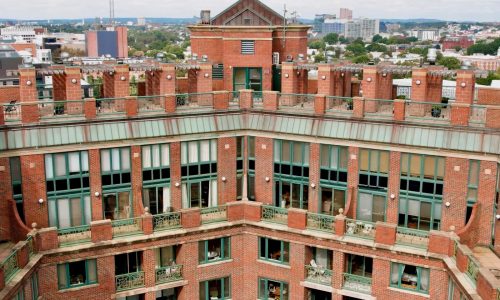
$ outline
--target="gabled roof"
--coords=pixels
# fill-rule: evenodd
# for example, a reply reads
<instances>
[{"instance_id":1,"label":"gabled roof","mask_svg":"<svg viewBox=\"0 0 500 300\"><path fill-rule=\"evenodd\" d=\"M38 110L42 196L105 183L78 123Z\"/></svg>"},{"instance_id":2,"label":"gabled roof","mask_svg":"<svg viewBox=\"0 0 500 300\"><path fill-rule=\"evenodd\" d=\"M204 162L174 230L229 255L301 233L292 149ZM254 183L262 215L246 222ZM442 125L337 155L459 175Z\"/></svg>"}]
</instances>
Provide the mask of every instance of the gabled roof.
<instances>
[{"instance_id":1,"label":"gabled roof","mask_svg":"<svg viewBox=\"0 0 500 300\"><path fill-rule=\"evenodd\" d=\"M211 19L211 25L225 25L231 20L235 18L240 15L246 11L250 11L257 16L270 25L283 25L283 16L278 13L260 1L258 0L239 0L229 7Z\"/></svg>"}]
</instances>

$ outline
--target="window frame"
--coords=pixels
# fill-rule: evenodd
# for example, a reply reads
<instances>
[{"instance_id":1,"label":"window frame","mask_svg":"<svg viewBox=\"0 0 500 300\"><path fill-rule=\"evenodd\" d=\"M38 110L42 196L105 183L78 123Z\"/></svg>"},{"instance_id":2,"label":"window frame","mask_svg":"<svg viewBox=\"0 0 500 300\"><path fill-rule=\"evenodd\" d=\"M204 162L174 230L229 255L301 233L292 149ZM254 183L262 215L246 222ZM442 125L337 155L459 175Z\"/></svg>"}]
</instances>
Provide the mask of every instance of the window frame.
<instances>
[{"instance_id":1,"label":"window frame","mask_svg":"<svg viewBox=\"0 0 500 300\"><path fill-rule=\"evenodd\" d=\"M364 148L359 149L358 185L360 186L360 189L373 189L387 191L389 185L388 180L389 180L390 158L390 151ZM387 162L388 168L387 172L381 171L381 154L387 154ZM363 153L368 153L368 165L367 170L362 170L362 159ZM376 170L372 170L372 158L373 154L377 156L377 166ZM367 176L367 184L362 184L362 176ZM371 182L373 177L376 182L374 186ZM385 186L381 183L381 179L385 179Z\"/></svg>"},{"instance_id":2,"label":"window frame","mask_svg":"<svg viewBox=\"0 0 500 300\"><path fill-rule=\"evenodd\" d=\"M247 158L247 196L250 201L256 201L255 194L255 176L256 160L255 156L256 144L256 138L253 136L247 136L246 140Z\"/></svg>"},{"instance_id":3,"label":"window frame","mask_svg":"<svg viewBox=\"0 0 500 300\"><path fill-rule=\"evenodd\" d=\"M86 192L90 192L90 183L89 156L88 151L72 151L70 152L45 154L44 158L45 160L45 177L48 197L69 193ZM70 154L74 154L78 153L79 165L79 172L72 175L69 169L70 161ZM62 155L64 158L64 163L65 175L56 175L57 163L56 157ZM57 187L57 182L61 180L66 180L66 189L58 190ZM75 179L80 179L80 187L72 189L71 186L71 180ZM48 164L51 162L52 177L49 177L48 170ZM86 163L87 161L86 171L83 171L84 167L83 164L84 160L84 156L86 156ZM49 186L52 185L52 188Z\"/></svg>"},{"instance_id":4,"label":"window frame","mask_svg":"<svg viewBox=\"0 0 500 300\"><path fill-rule=\"evenodd\" d=\"M100 150L101 173L102 187L103 191L106 190L113 190L123 188L130 188L132 180L131 178L132 168L132 152L130 147L118 147L116 148L109 148ZM113 150L118 150L119 152L120 170L113 170ZM103 152L109 152L110 166L110 171L103 171ZM128 150L129 169L122 168L122 163L123 159L126 155L124 151ZM104 179L105 176L110 176L110 184L104 184L105 180ZM114 182L114 176L119 176L120 182L118 183ZM124 176L128 176L129 181L124 180Z\"/></svg>"},{"instance_id":5,"label":"window frame","mask_svg":"<svg viewBox=\"0 0 500 300\"><path fill-rule=\"evenodd\" d=\"M262 293L268 292L269 288L269 282L271 281L274 283L279 283L280 293L280 298L278 299L284 300L288 300L289 298L289 292L285 293L284 294L285 289L287 291L291 290L289 288L289 283L284 281L271 279L264 277L258 277L258 299L261 300L267 300L269 299L269 295L263 297L262 299ZM261 286L262 282L266 289L267 290L263 291L261 290Z\"/></svg>"},{"instance_id":6,"label":"window frame","mask_svg":"<svg viewBox=\"0 0 500 300\"><path fill-rule=\"evenodd\" d=\"M231 259L231 237L220 237L220 238L205 240L198 242L198 264L208 264L212 263ZM218 259L214 259L210 260L208 253L210 252L209 247L209 243L218 240L220 244L220 256ZM204 258L200 261L201 256ZM227 245L226 244L227 241Z\"/></svg>"},{"instance_id":7,"label":"window frame","mask_svg":"<svg viewBox=\"0 0 500 300\"><path fill-rule=\"evenodd\" d=\"M346 259L346 273L353 275L369 278L373 278L373 259L374 258L361 255L359 255L348 253ZM352 273L352 264L354 260L359 257L363 259L362 266L362 275L360 275ZM367 263L367 259L370 260L371 258L371 266L372 272L367 274L366 269ZM366 275L369 274L369 276Z\"/></svg>"},{"instance_id":8,"label":"window frame","mask_svg":"<svg viewBox=\"0 0 500 300\"><path fill-rule=\"evenodd\" d=\"M286 265L289 265L290 261L290 243L285 241L270 238L266 237L259 237L258 244L259 249L258 250L259 259L261 260L278 263ZM269 252L269 242L270 240L280 242L280 259L275 259L271 258L271 256ZM265 252L263 256L262 250L262 243L264 243ZM289 249L287 254L285 248Z\"/></svg>"},{"instance_id":9,"label":"window frame","mask_svg":"<svg viewBox=\"0 0 500 300\"><path fill-rule=\"evenodd\" d=\"M166 143L161 144L155 144L143 145L141 148L141 157L142 173L142 177L143 185L153 186L162 186L170 183L171 174L170 167L170 144ZM153 164L154 159L153 156L153 150L157 145L159 148L159 167L154 167ZM150 157L150 167L144 167L145 153L144 149L149 149ZM166 165L163 161L163 153L164 147L167 148L168 157L168 161ZM145 176L147 171L151 173L150 179L143 179L149 176ZM155 178L155 172L158 172L160 178ZM162 174L165 172L167 174Z\"/></svg>"},{"instance_id":10,"label":"window frame","mask_svg":"<svg viewBox=\"0 0 500 300\"><path fill-rule=\"evenodd\" d=\"M349 156L348 147L342 146L322 144L320 146L320 184L327 184L329 185L336 184L344 186L347 186L348 168L348 158ZM332 163L332 151L336 152L337 162L337 168L331 167ZM328 154L328 167L324 167L322 161L325 150ZM341 161L345 160L346 165L345 168L341 166ZM340 180L341 175L343 178L345 175L345 181ZM323 177L329 177L327 179ZM345 157L343 158L343 154Z\"/></svg>"},{"instance_id":11,"label":"window frame","mask_svg":"<svg viewBox=\"0 0 500 300\"><path fill-rule=\"evenodd\" d=\"M90 193L81 193L79 194L73 194L54 196L48 198L49 203L48 205L48 209L49 223L53 223L51 221L52 219L50 215L51 211L50 207L52 202L56 202L55 207L55 216L54 216L56 224L50 224L58 228L69 228L78 226L89 225L92 220L92 201ZM67 227L60 227L59 212L60 206L58 202L61 200L68 199L68 204L69 212L73 211L72 210L72 203L71 199L76 199L80 197L80 212L82 224L76 225L73 223L72 214L69 214L71 226ZM88 213L89 218L90 219L86 220L86 210L87 206L90 210ZM89 201L88 205L89 206L85 205L85 201ZM88 200L84 199L88 197Z\"/></svg>"},{"instance_id":12,"label":"window frame","mask_svg":"<svg viewBox=\"0 0 500 300\"><path fill-rule=\"evenodd\" d=\"M428 198L442 201L444 188L445 168L446 161L445 157L421 154L409 153L401 153L400 189L400 194L408 196L412 196ZM433 179L425 178L425 159L429 157L434 159L434 174ZM413 156L418 156L420 161L419 176L411 176L411 162ZM418 192L410 190L410 182L418 182L420 186ZM432 194L424 192L424 184L431 184L434 186ZM443 169L443 180L438 177L440 163ZM408 157L406 164L407 173L403 174L403 166L405 163L405 156ZM441 194L438 193L439 189L438 188L440 185Z\"/></svg>"},{"instance_id":13,"label":"window frame","mask_svg":"<svg viewBox=\"0 0 500 300\"><path fill-rule=\"evenodd\" d=\"M391 265L390 278L391 278L389 282L390 286L395 288L409 291L413 291L419 293L425 294L429 294L431 280L430 279L430 269L413 265L409 265L401 263L396 263L392 262ZM406 266L408 266L415 267L417 272L417 284L415 289L406 288L402 286L402 278L405 265ZM423 269L428 270L429 274L429 279L427 285L427 290L422 290L421 287L422 281L421 283L421 278L422 270L425 270ZM398 283L393 285L392 280L393 272L393 268L394 264L398 266Z\"/></svg>"},{"instance_id":14,"label":"window frame","mask_svg":"<svg viewBox=\"0 0 500 300\"><path fill-rule=\"evenodd\" d=\"M119 219L121 218L111 220L120 220L125 219L132 218L134 214L134 208L132 204L132 197L133 197L131 189L114 189L116 190L107 191L103 191L102 196L102 204L103 218L106 219L106 209L105 211L106 206L104 200L105 202L105 196L107 195L114 194L115 196L117 207L116 205L115 210L117 212L121 211L118 209L117 211L116 209L119 208L119 194L125 192L129 193L129 200L128 204L130 211L129 210L129 215L125 218Z\"/></svg>"},{"instance_id":15,"label":"window frame","mask_svg":"<svg viewBox=\"0 0 500 300\"><path fill-rule=\"evenodd\" d=\"M85 262L85 282L80 284L72 285L70 283L70 276L69 265L72 263L80 262L83 260L59 264L58 265L57 270L58 286L58 290L63 290L70 289L93 284L97 284L99 282L98 277L97 259L86 259ZM90 281L89 278L89 261L95 261L94 265L95 267L95 281ZM61 287L61 283L59 281L61 274L60 275L61 270L60 270L59 266L63 266L64 268L65 275L66 279L66 285L65 287Z\"/></svg>"},{"instance_id":16,"label":"window frame","mask_svg":"<svg viewBox=\"0 0 500 300\"><path fill-rule=\"evenodd\" d=\"M222 296L216 299L219 300L227 300L231 299L232 292L231 281L231 276L225 276L227 277L217 278L201 281L199 282L200 294L200 300L210 300L211 298L209 291L209 286L211 281L220 281L221 291ZM225 293L225 281L227 278L228 286L228 293L227 297L224 293ZM202 287L204 289L206 298L204 299L202 298L203 294L201 292Z\"/></svg>"}]
</instances>

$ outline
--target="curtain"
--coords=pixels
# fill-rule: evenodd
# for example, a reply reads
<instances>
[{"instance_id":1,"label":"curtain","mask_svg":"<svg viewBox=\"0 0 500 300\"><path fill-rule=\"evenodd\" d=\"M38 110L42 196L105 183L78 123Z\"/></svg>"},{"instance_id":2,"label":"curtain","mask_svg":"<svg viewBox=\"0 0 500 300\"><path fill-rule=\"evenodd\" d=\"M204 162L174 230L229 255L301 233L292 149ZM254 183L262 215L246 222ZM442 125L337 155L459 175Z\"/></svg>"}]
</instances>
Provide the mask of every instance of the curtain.
<instances>
[{"instance_id":1,"label":"curtain","mask_svg":"<svg viewBox=\"0 0 500 300\"><path fill-rule=\"evenodd\" d=\"M389 170L389 166L390 162L389 152L385 151L380 151L379 154L379 163L380 165L379 170L381 173L385 173L387 174Z\"/></svg>"},{"instance_id":2,"label":"curtain","mask_svg":"<svg viewBox=\"0 0 500 300\"><path fill-rule=\"evenodd\" d=\"M279 140L275 140L274 143L274 162L280 162L281 154L280 146L280 142Z\"/></svg>"},{"instance_id":3,"label":"curtain","mask_svg":"<svg viewBox=\"0 0 500 300\"><path fill-rule=\"evenodd\" d=\"M182 183L181 193L182 203L182 207L185 208L189 208L188 194L187 189L187 185L186 183Z\"/></svg>"},{"instance_id":4,"label":"curtain","mask_svg":"<svg viewBox=\"0 0 500 300\"><path fill-rule=\"evenodd\" d=\"M105 172L107 172L111 171L111 165L110 150L105 150L101 151L101 170Z\"/></svg>"},{"instance_id":5,"label":"curtain","mask_svg":"<svg viewBox=\"0 0 500 300\"><path fill-rule=\"evenodd\" d=\"M49 217L49 225L52 227L57 227L57 200L50 200L48 201Z\"/></svg>"},{"instance_id":6,"label":"curtain","mask_svg":"<svg viewBox=\"0 0 500 300\"><path fill-rule=\"evenodd\" d=\"M368 150L362 149L361 149L359 153L359 160L360 170L363 171L368 171L369 167L369 154Z\"/></svg>"},{"instance_id":7,"label":"curtain","mask_svg":"<svg viewBox=\"0 0 500 300\"><path fill-rule=\"evenodd\" d=\"M359 194L358 207L358 215L360 220L368 221L372 221L372 216L373 196L370 194L365 193L361 193Z\"/></svg>"},{"instance_id":8,"label":"curtain","mask_svg":"<svg viewBox=\"0 0 500 300\"><path fill-rule=\"evenodd\" d=\"M188 148L188 143L186 142L182 142L181 145L181 164L187 164L188 162L187 154Z\"/></svg>"},{"instance_id":9,"label":"curtain","mask_svg":"<svg viewBox=\"0 0 500 300\"><path fill-rule=\"evenodd\" d=\"M88 153L87 151L82 151L80 152L81 158L81 171L89 171Z\"/></svg>"},{"instance_id":10,"label":"curtain","mask_svg":"<svg viewBox=\"0 0 500 300\"><path fill-rule=\"evenodd\" d=\"M317 248L316 251L316 255L315 260L318 266L327 267L328 265L327 249L321 249Z\"/></svg>"},{"instance_id":11,"label":"curtain","mask_svg":"<svg viewBox=\"0 0 500 300\"><path fill-rule=\"evenodd\" d=\"M302 164L302 143L298 142L294 142L293 145L293 163L298 164Z\"/></svg>"},{"instance_id":12,"label":"curtain","mask_svg":"<svg viewBox=\"0 0 500 300\"><path fill-rule=\"evenodd\" d=\"M112 163L112 170L116 171L119 170L120 170L120 149L114 148L116 149L111 149Z\"/></svg>"},{"instance_id":13,"label":"curtain","mask_svg":"<svg viewBox=\"0 0 500 300\"><path fill-rule=\"evenodd\" d=\"M169 150L169 146L167 145L162 145L161 148L161 165L164 166L169 166L170 164Z\"/></svg>"},{"instance_id":14,"label":"curtain","mask_svg":"<svg viewBox=\"0 0 500 300\"><path fill-rule=\"evenodd\" d=\"M52 155L48 154L46 155L45 156L45 167L46 177L47 179L51 179L54 177L53 168L53 164Z\"/></svg>"},{"instance_id":15,"label":"curtain","mask_svg":"<svg viewBox=\"0 0 500 300\"><path fill-rule=\"evenodd\" d=\"M69 172L80 172L80 157L79 152L72 152L68 154L69 166Z\"/></svg>"},{"instance_id":16,"label":"curtain","mask_svg":"<svg viewBox=\"0 0 500 300\"><path fill-rule=\"evenodd\" d=\"M84 203L84 207L85 211L84 212L85 220L85 224L90 224L91 220L92 220L91 213L91 203L90 196L84 196L83 199Z\"/></svg>"},{"instance_id":17,"label":"curtain","mask_svg":"<svg viewBox=\"0 0 500 300\"><path fill-rule=\"evenodd\" d=\"M57 200L58 212L59 228L66 228L71 226L70 218L70 214L69 199L59 199Z\"/></svg>"},{"instance_id":18,"label":"curtain","mask_svg":"<svg viewBox=\"0 0 500 300\"><path fill-rule=\"evenodd\" d=\"M124 149L121 149L121 170L130 170L130 149L126 148L122 148Z\"/></svg>"},{"instance_id":19,"label":"curtain","mask_svg":"<svg viewBox=\"0 0 500 300\"><path fill-rule=\"evenodd\" d=\"M90 259L92 260L87 260L88 276L88 280L90 283L95 282L97 282L97 271L96 260L94 259Z\"/></svg>"},{"instance_id":20,"label":"curtain","mask_svg":"<svg viewBox=\"0 0 500 300\"><path fill-rule=\"evenodd\" d=\"M391 277L391 284L398 284L399 282L400 277L399 272L399 264L394 263L392 264Z\"/></svg>"},{"instance_id":21,"label":"curtain","mask_svg":"<svg viewBox=\"0 0 500 300\"><path fill-rule=\"evenodd\" d=\"M160 167L160 146L158 145L153 145L152 148L152 154L151 152L152 158L152 166L155 167Z\"/></svg>"},{"instance_id":22,"label":"curtain","mask_svg":"<svg viewBox=\"0 0 500 300\"><path fill-rule=\"evenodd\" d=\"M156 213L151 210L150 199L150 188L146 188L144 189L143 190L143 205L144 207L148 207L150 209L150 213L155 214L153 213Z\"/></svg>"},{"instance_id":23,"label":"curtain","mask_svg":"<svg viewBox=\"0 0 500 300\"><path fill-rule=\"evenodd\" d=\"M146 146L142 148L142 162L143 168L150 168L151 166L151 148L148 146Z\"/></svg>"},{"instance_id":24,"label":"curtain","mask_svg":"<svg viewBox=\"0 0 500 300\"><path fill-rule=\"evenodd\" d=\"M65 156L62 154L56 154L55 156L54 154L55 162L55 175L58 176L65 176L66 174L66 165Z\"/></svg>"},{"instance_id":25,"label":"curtain","mask_svg":"<svg viewBox=\"0 0 500 300\"><path fill-rule=\"evenodd\" d=\"M172 205L171 206L170 188L168 187L163 187L163 212L168 212L169 209Z\"/></svg>"},{"instance_id":26,"label":"curtain","mask_svg":"<svg viewBox=\"0 0 500 300\"><path fill-rule=\"evenodd\" d=\"M66 264L61 264L57 266L58 270L58 279L59 287L62 288L66 288L68 285L67 279Z\"/></svg>"},{"instance_id":27,"label":"curtain","mask_svg":"<svg viewBox=\"0 0 500 300\"><path fill-rule=\"evenodd\" d=\"M210 141L208 140L204 140L200 141L200 161L202 162L206 162L210 161Z\"/></svg>"},{"instance_id":28,"label":"curtain","mask_svg":"<svg viewBox=\"0 0 500 300\"><path fill-rule=\"evenodd\" d=\"M118 194L118 203L119 215L118 219L125 219L130 218L130 197L129 192L121 192L119 193Z\"/></svg>"},{"instance_id":29,"label":"curtain","mask_svg":"<svg viewBox=\"0 0 500 300\"><path fill-rule=\"evenodd\" d=\"M428 269L419 269L420 271L420 284L421 290L428 291L429 283L429 278L430 270Z\"/></svg>"},{"instance_id":30,"label":"curtain","mask_svg":"<svg viewBox=\"0 0 500 300\"><path fill-rule=\"evenodd\" d=\"M210 184L209 201L209 207L215 207L218 205L217 192L217 180L213 179L214 180L210 180Z\"/></svg>"},{"instance_id":31,"label":"curtain","mask_svg":"<svg viewBox=\"0 0 500 300\"><path fill-rule=\"evenodd\" d=\"M210 140L211 149L210 158L211 161L217 161L217 140Z\"/></svg>"},{"instance_id":32,"label":"curtain","mask_svg":"<svg viewBox=\"0 0 500 300\"><path fill-rule=\"evenodd\" d=\"M337 147L331 147L330 158L330 163L329 167L333 169L338 169L338 152L339 148Z\"/></svg>"},{"instance_id":33,"label":"curtain","mask_svg":"<svg viewBox=\"0 0 500 300\"><path fill-rule=\"evenodd\" d=\"M189 145L188 151L189 159L189 163L194 163L198 162L198 146L197 142L189 142L188 147Z\"/></svg>"},{"instance_id":34,"label":"curtain","mask_svg":"<svg viewBox=\"0 0 500 300\"><path fill-rule=\"evenodd\" d=\"M72 226L78 226L83 225L82 211L80 210L82 209L81 204L81 199L79 198L72 198L68 201L70 201L71 207L71 222Z\"/></svg>"}]
</instances>

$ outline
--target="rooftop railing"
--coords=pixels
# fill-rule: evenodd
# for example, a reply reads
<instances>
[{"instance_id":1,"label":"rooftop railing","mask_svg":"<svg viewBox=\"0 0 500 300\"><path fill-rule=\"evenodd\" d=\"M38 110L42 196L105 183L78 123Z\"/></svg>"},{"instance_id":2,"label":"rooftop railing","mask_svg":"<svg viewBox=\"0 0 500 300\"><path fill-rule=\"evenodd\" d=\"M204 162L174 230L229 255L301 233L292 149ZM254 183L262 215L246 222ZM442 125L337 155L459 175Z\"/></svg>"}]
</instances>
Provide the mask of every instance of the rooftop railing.
<instances>
[{"instance_id":1,"label":"rooftop railing","mask_svg":"<svg viewBox=\"0 0 500 300\"><path fill-rule=\"evenodd\" d=\"M275 223L283 224L287 224L288 222L288 213L287 209L268 205L262 205L262 220Z\"/></svg>"},{"instance_id":2,"label":"rooftop railing","mask_svg":"<svg viewBox=\"0 0 500 300\"><path fill-rule=\"evenodd\" d=\"M429 232L427 231L420 230L403 227L397 227L396 236L396 243L402 245L414 247L427 249L429 241Z\"/></svg>"},{"instance_id":3,"label":"rooftop railing","mask_svg":"<svg viewBox=\"0 0 500 300\"><path fill-rule=\"evenodd\" d=\"M181 280L183 279L182 272L182 265L177 265L175 264L171 266L159 267L156 268L156 284L160 284L165 283Z\"/></svg>"},{"instance_id":4,"label":"rooftop railing","mask_svg":"<svg viewBox=\"0 0 500 300\"><path fill-rule=\"evenodd\" d=\"M142 217L139 217L135 218L126 219L118 220L111 220L113 235L113 237L127 236L130 235L141 234L142 232Z\"/></svg>"},{"instance_id":5,"label":"rooftop railing","mask_svg":"<svg viewBox=\"0 0 500 300\"><path fill-rule=\"evenodd\" d=\"M353 98L349 97L331 96L327 96L326 99L326 108L327 106L326 113L329 114L352 115L353 111Z\"/></svg>"},{"instance_id":6,"label":"rooftop railing","mask_svg":"<svg viewBox=\"0 0 500 300\"><path fill-rule=\"evenodd\" d=\"M156 231L168 230L173 229L180 228L181 226L181 214L178 212L171 212L173 213L168 213L153 215L153 230Z\"/></svg>"},{"instance_id":7,"label":"rooftop railing","mask_svg":"<svg viewBox=\"0 0 500 300\"><path fill-rule=\"evenodd\" d=\"M67 101L43 101L39 102L38 107L39 113L41 119L48 118L63 118L80 117L84 117L84 100L69 100Z\"/></svg>"},{"instance_id":8,"label":"rooftop railing","mask_svg":"<svg viewBox=\"0 0 500 300\"><path fill-rule=\"evenodd\" d=\"M346 222L345 235L367 239L374 239L376 231L375 224L374 222L364 221L360 220L346 219Z\"/></svg>"},{"instance_id":9,"label":"rooftop railing","mask_svg":"<svg viewBox=\"0 0 500 300\"><path fill-rule=\"evenodd\" d=\"M91 236L90 225L81 225L83 226L78 226L67 228L58 229L58 238L60 246L67 246L75 244L83 243L91 241Z\"/></svg>"},{"instance_id":10,"label":"rooftop railing","mask_svg":"<svg viewBox=\"0 0 500 300\"><path fill-rule=\"evenodd\" d=\"M310 112L314 110L314 105L315 95L303 94L288 94L282 93L279 97L279 110L296 110L300 112Z\"/></svg>"},{"instance_id":11,"label":"rooftop railing","mask_svg":"<svg viewBox=\"0 0 500 300\"><path fill-rule=\"evenodd\" d=\"M476 285L479 272L479 263L471 256L473 255L469 255L467 261L467 268L465 273L471 280L474 285Z\"/></svg>"},{"instance_id":12,"label":"rooftop railing","mask_svg":"<svg viewBox=\"0 0 500 300\"><path fill-rule=\"evenodd\" d=\"M449 104L442 103L419 102L411 100L406 102L405 117L406 120L423 120L435 122L450 123L450 115L451 109Z\"/></svg>"},{"instance_id":13,"label":"rooftop railing","mask_svg":"<svg viewBox=\"0 0 500 300\"><path fill-rule=\"evenodd\" d=\"M128 273L126 274L116 275L115 279L116 289L117 292L129 290L142 287L145 285L145 275L144 271L137 271L139 272Z\"/></svg>"},{"instance_id":14,"label":"rooftop railing","mask_svg":"<svg viewBox=\"0 0 500 300\"><path fill-rule=\"evenodd\" d=\"M96 102L96 111L97 115L121 115L125 114L126 110L126 98L103 98L101 99L97 99Z\"/></svg>"},{"instance_id":15,"label":"rooftop railing","mask_svg":"<svg viewBox=\"0 0 500 300\"><path fill-rule=\"evenodd\" d=\"M469 124L472 126L480 127L484 127L485 125L487 108L486 106L476 105L472 105L470 109Z\"/></svg>"},{"instance_id":16,"label":"rooftop railing","mask_svg":"<svg viewBox=\"0 0 500 300\"><path fill-rule=\"evenodd\" d=\"M330 286L332 283L332 274L333 274L332 270L327 269L323 267L319 266L314 267L310 265L305 266L306 270L306 274L307 274L306 280L311 282L318 283L324 285Z\"/></svg>"},{"instance_id":17,"label":"rooftop railing","mask_svg":"<svg viewBox=\"0 0 500 300\"><path fill-rule=\"evenodd\" d=\"M323 231L333 233L335 233L335 217L330 215L313 213L308 212L307 215L307 228L313 230Z\"/></svg>"},{"instance_id":18,"label":"rooftop railing","mask_svg":"<svg viewBox=\"0 0 500 300\"><path fill-rule=\"evenodd\" d=\"M394 114L394 100L380 99L368 99L364 98L364 110L366 118L392 118Z\"/></svg>"},{"instance_id":19,"label":"rooftop railing","mask_svg":"<svg viewBox=\"0 0 500 300\"><path fill-rule=\"evenodd\" d=\"M196 93L176 94L176 106L178 109L201 108L213 108L213 93L209 92L210 93Z\"/></svg>"},{"instance_id":20,"label":"rooftop railing","mask_svg":"<svg viewBox=\"0 0 500 300\"><path fill-rule=\"evenodd\" d=\"M3 109L4 114L4 118L6 122L14 122L21 121L21 113L22 105L14 100L15 101L10 101L10 103L6 103L2 105L1 109Z\"/></svg>"},{"instance_id":21,"label":"rooftop railing","mask_svg":"<svg viewBox=\"0 0 500 300\"><path fill-rule=\"evenodd\" d=\"M203 224L213 223L218 222L226 221L227 219L227 207L225 206L216 206L218 207L214 207L202 208L200 212L201 222Z\"/></svg>"},{"instance_id":22,"label":"rooftop railing","mask_svg":"<svg viewBox=\"0 0 500 300\"><path fill-rule=\"evenodd\" d=\"M138 109L139 113L156 112L163 112L165 109L165 96L140 96L142 97L137 97L138 105Z\"/></svg>"}]
</instances>

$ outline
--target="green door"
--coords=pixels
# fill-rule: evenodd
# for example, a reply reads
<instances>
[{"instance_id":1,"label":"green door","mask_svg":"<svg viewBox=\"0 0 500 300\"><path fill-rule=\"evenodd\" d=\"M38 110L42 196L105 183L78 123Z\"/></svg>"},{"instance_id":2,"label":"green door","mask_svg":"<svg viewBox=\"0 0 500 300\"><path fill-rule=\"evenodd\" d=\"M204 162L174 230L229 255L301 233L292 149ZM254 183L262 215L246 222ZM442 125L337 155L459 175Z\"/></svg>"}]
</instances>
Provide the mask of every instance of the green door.
<instances>
[{"instance_id":1,"label":"green door","mask_svg":"<svg viewBox=\"0 0 500 300\"><path fill-rule=\"evenodd\" d=\"M234 68L233 75L233 90L238 91L244 89L251 89L257 92L262 92L262 68L251 68L243 67L241 68Z\"/></svg>"}]
</instances>

